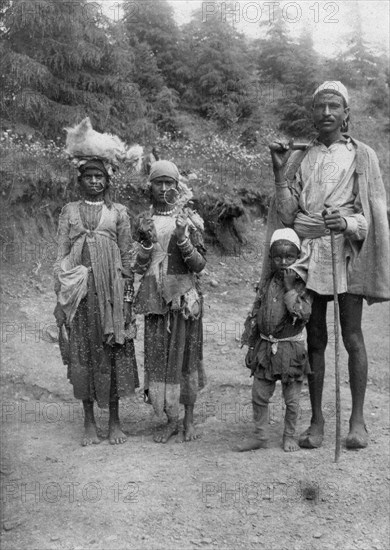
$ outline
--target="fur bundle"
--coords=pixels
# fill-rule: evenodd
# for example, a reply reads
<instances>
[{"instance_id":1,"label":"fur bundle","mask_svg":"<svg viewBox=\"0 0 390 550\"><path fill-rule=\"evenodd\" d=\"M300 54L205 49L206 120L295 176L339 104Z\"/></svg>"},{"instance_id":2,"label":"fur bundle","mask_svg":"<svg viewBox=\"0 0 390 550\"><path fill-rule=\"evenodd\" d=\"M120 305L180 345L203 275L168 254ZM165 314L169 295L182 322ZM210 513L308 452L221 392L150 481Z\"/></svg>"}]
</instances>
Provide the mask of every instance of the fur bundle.
<instances>
[{"instance_id":1,"label":"fur bundle","mask_svg":"<svg viewBox=\"0 0 390 550\"><path fill-rule=\"evenodd\" d=\"M67 132L66 146L65 150L71 158L86 158L91 157L103 159L114 166L118 165L121 160L130 164L134 165L137 171L141 171L142 163L143 148L137 144L127 149L126 144L118 137L114 135L105 133L99 133L93 129L89 117L85 117L77 126L65 128Z\"/></svg>"}]
</instances>

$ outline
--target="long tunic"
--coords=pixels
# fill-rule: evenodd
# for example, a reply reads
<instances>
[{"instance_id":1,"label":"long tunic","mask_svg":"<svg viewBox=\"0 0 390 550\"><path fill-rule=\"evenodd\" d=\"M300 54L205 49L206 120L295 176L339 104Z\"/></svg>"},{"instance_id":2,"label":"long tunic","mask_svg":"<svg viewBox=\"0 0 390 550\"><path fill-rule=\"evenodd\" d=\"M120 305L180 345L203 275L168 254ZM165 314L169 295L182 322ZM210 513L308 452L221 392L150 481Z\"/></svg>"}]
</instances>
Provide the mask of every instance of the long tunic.
<instances>
[{"instance_id":1,"label":"long tunic","mask_svg":"<svg viewBox=\"0 0 390 550\"><path fill-rule=\"evenodd\" d=\"M356 253L349 261L347 268L347 291L352 294L364 296L369 304L376 302L390 299L390 272L389 268L390 258L389 233L386 204L386 192L381 176L378 160L374 151L363 143L355 139L344 136L349 139L356 153L355 161L354 184L359 194L363 215L367 223L367 234L363 241L351 241L355 248ZM305 151L297 151L293 152L287 164L285 172L286 182L286 189L277 189L276 194L271 200L267 223L267 231L260 285L264 284L270 273L270 264L268 255L270 238L275 230L282 227L293 225L299 208L298 204L299 188L297 193L294 183L295 177L304 159L310 153L310 148ZM286 197L288 202L283 203ZM292 200L287 196L291 194ZM344 238L349 238L346 234Z\"/></svg>"},{"instance_id":2,"label":"long tunic","mask_svg":"<svg viewBox=\"0 0 390 550\"><path fill-rule=\"evenodd\" d=\"M281 379L284 384L292 380L302 381L304 375L310 372L308 358L303 335L303 329L310 317L312 297L306 290L303 281L297 280L293 290L286 291L283 280L274 275L266 283L262 288L258 290L253 308L245 323L246 327L241 341L254 350L248 353L246 363L255 377L272 381Z\"/></svg>"},{"instance_id":3,"label":"long tunic","mask_svg":"<svg viewBox=\"0 0 390 550\"><path fill-rule=\"evenodd\" d=\"M339 293L347 292L347 269L357 254L367 233L367 221L364 216L356 176L356 151L349 139L343 138L327 147L319 142L315 142L301 163L291 187L292 192L288 199L278 201L282 219L294 224L294 229L302 239L301 248L301 257L296 266L307 266L307 288L323 295L331 295L333 291L332 260L330 238L330 231L325 229L322 213L325 207L337 207L347 223L347 229L342 233L335 233L335 251L337 256L338 270L337 288Z\"/></svg>"},{"instance_id":4,"label":"long tunic","mask_svg":"<svg viewBox=\"0 0 390 550\"><path fill-rule=\"evenodd\" d=\"M198 390L205 386L205 376L203 366L203 340L202 317L203 300L197 273L203 269L206 263L202 235L199 227L191 226L190 238L182 244L178 243L175 234L175 215L153 215L152 219L156 229L157 241L150 250L145 250L140 244L133 270L143 275L134 303L135 312L145 315L145 376L144 389L157 415L161 416L165 412L171 417L177 417L179 404L191 405L195 403Z\"/></svg>"},{"instance_id":5,"label":"long tunic","mask_svg":"<svg viewBox=\"0 0 390 550\"><path fill-rule=\"evenodd\" d=\"M60 215L58 231L58 253L54 267L56 292L61 291L61 285L58 279L61 274L81 265L86 267L88 271L87 292L78 305L76 312L68 327L69 341L67 352L62 358L68 366L68 377L73 386L75 398L85 400L96 400L101 408L109 405L111 381L114 380L116 393L114 397L130 395L139 384L133 343L124 329L123 304L124 275L132 280L129 251L131 240L130 223L125 206L114 203L110 209L105 206L89 205L79 201L65 205Z\"/></svg>"}]
</instances>

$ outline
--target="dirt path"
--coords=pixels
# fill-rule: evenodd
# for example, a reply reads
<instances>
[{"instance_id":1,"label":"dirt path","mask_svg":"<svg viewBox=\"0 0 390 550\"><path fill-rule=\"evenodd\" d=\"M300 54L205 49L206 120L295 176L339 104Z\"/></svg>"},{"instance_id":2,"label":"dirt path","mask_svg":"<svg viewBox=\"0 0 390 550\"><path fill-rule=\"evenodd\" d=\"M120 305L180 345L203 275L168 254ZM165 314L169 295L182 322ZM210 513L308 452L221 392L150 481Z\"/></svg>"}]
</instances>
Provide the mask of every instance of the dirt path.
<instances>
[{"instance_id":1,"label":"dirt path","mask_svg":"<svg viewBox=\"0 0 390 550\"><path fill-rule=\"evenodd\" d=\"M210 256L204 283L206 297L205 332L205 361L209 384L200 395L196 410L196 420L201 436L200 441L182 444L179 437L165 445L155 445L150 434L158 423L150 406L143 403L141 391L121 404L121 417L129 438L126 444L112 448L105 438L100 445L84 448L80 446L83 418L79 402L74 400L53 334L53 297L49 275L30 278L26 288L23 271L14 266L5 273L10 276L3 287L2 344L2 462L1 467L3 514L2 549L74 550L79 549L235 549L262 548L266 550L369 549L385 550L389 548L388 470L389 404L389 306L384 304L364 308L364 328L369 357L369 381L366 400L366 419L370 435L369 448L356 452L343 450L338 464L333 463L335 426L334 410L333 347L329 345L325 400L327 416L326 435L322 449L286 454L280 447L284 410L279 387L274 397L270 413L273 433L270 450L241 454L232 453L231 447L252 430L250 393L251 383L238 342L244 320L253 298L253 285L258 276L259 259L257 253L248 253L242 258L221 258L215 253ZM342 436L347 434L350 403L345 351L342 355ZM306 385L301 402L299 429L306 427L311 414ZM107 410L98 414L100 436L107 437ZM142 380L142 326L136 346ZM330 307L329 326L333 321Z\"/></svg>"}]
</instances>

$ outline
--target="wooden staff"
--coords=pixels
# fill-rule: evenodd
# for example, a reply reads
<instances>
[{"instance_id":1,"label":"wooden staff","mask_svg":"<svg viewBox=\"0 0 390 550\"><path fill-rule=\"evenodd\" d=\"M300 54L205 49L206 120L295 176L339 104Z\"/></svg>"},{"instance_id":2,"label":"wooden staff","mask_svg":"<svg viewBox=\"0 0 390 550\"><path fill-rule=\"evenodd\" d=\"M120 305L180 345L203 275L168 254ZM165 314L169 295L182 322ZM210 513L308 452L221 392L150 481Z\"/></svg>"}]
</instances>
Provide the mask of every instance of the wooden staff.
<instances>
[{"instance_id":1,"label":"wooden staff","mask_svg":"<svg viewBox=\"0 0 390 550\"><path fill-rule=\"evenodd\" d=\"M339 313L338 290L338 263L335 236L334 232L332 230L330 234L331 240L332 270L333 280L334 308L334 323L335 345L335 380L336 402L336 431L335 454L335 462L338 462L340 454L341 444L341 411L340 388L339 348Z\"/></svg>"}]
</instances>

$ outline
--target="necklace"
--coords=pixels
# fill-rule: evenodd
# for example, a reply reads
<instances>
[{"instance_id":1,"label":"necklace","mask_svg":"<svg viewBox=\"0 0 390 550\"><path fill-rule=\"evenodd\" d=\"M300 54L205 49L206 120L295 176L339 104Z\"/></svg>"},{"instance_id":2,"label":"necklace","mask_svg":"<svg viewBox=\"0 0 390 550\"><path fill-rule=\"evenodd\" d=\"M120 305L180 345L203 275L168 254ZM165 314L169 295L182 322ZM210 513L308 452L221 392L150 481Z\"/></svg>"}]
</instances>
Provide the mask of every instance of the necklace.
<instances>
[{"instance_id":1,"label":"necklace","mask_svg":"<svg viewBox=\"0 0 390 550\"><path fill-rule=\"evenodd\" d=\"M165 211L160 211L156 209L155 208L154 214L156 215L163 216L167 216L173 213L175 209L176 208L172 208L172 209Z\"/></svg>"},{"instance_id":2,"label":"necklace","mask_svg":"<svg viewBox=\"0 0 390 550\"><path fill-rule=\"evenodd\" d=\"M277 278L274 278L271 282L269 287L269 291L270 297L274 303L277 302L280 297L280 293L283 284L282 281Z\"/></svg>"},{"instance_id":3,"label":"necklace","mask_svg":"<svg viewBox=\"0 0 390 550\"><path fill-rule=\"evenodd\" d=\"M103 199L102 201L89 201L84 199L84 203L88 205L96 206L100 206L104 204L104 203Z\"/></svg>"}]
</instances>

